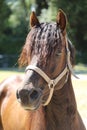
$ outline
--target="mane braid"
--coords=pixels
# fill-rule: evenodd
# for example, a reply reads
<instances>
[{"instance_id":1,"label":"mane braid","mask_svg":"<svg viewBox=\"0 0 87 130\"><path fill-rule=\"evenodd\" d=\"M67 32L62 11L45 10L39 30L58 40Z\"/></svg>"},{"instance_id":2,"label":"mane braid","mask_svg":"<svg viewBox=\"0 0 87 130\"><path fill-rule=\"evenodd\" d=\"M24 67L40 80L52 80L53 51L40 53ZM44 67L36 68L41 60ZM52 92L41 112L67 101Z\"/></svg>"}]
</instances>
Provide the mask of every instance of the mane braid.
<instances>
[{"instance_id":1,"label":"mane braid","mask_svg":"<svg viewBox=\"0 0 87 130\"><path fill-rule=\"evenodd\" d=\"M53 22L51 23L41 23L40 26L36 26L32 28L27 37L26 40L25 46L24 46L21 54L18 61L19 62L19 66L24 66L29 64L30 59L33 53L34 54L36 55L40 54L40 64L45 65L46 65L49 60L49 57L52 56L52 55L54 52L56 48L61 49L62 47L61 37L60 32L61 34L60 28L58 28L57 24Z\"/></svg>"},{"instance_id":2,"label":"mane braid","mask_svg":"<svg viewBox=\"0 0 87 130\"><path fill-rule=\"evenodd\" d=\"M41 58L40 56L40 60L42 63L42 65L44 61L44 65L45 65L49 58L54 53L55 49L56 48L60 48L61 46L60 42L61 44L60 28L59 30L56 24L57 23L43 23L39 26L41 27L34 27L31 31L29 35L30 42L29 47L30 51L29 49L30 55L34 54L36 55L40 54Z\"/></svg>"}]
</instances>

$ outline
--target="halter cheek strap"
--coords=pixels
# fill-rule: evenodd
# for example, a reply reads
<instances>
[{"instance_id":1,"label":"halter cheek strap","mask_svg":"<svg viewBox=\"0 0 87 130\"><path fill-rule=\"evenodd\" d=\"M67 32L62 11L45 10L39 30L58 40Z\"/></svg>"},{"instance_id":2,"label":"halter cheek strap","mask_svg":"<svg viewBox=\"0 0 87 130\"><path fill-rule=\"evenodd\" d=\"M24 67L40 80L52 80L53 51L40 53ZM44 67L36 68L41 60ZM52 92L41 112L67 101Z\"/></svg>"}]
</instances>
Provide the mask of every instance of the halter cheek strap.
<instances>
[{"instance_id":1,"label":"halter cheek strap","mask_svg":"<svg viewBox=\"0 0 87 130\"><path fill-rule=\"evenodd\" d=\"M68 67L72 74L75 78L79 79L80 78L76 76L72 68L72 66L70 60L70 51L68 46L67 37L66 39L66 45L67 57L67 61Z\"/></svg>"}]
</instances>

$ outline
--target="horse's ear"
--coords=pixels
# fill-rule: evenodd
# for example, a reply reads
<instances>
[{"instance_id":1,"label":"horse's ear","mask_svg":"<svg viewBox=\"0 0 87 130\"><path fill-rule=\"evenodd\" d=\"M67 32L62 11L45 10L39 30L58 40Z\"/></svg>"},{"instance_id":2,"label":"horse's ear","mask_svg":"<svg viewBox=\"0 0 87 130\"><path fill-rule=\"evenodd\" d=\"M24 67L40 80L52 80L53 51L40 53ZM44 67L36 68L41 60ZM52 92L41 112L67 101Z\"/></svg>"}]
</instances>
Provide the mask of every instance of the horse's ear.
<instances>
[{"instance_id":1,"label":"horse's ear","mask_svg":"<svg viewBox=\"0 0 87 130\"><path fill-rule=\"evenodd\" d=\"M60 28L62 31L63 33L66 29L67 19L65 13L64 14L63 10L59 9L57 16L57 23Z\"/></svg>"},{"instance_id":2,"label":"horse's ear","mask_svg":"<svg viewBox=\"0 0 87 130\"><path fill-rule=\"evenodd\" d=\"M32 27L36 25L39 25L40 24L38 18L36 16L35 12L33 11L30 16L30 26Z\"/></svg>"}]
</instances>

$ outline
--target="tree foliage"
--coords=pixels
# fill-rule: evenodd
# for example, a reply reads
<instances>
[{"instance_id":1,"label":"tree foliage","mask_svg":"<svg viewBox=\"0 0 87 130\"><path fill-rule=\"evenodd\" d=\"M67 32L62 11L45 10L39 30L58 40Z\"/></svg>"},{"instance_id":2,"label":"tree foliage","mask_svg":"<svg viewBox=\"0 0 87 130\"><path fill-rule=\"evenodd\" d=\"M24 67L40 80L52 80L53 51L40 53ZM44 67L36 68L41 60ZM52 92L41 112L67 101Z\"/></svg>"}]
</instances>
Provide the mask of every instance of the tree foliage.
<instances>
[{"instance_id":1,"label":"tree foliage","mask_svg":"<svg viewBox=\"0 0 87 130\"><path fill-rule=\"evenodd\" d=\"M8 6L5 2L6 1L2 0L0 2L0 34L5 33L5 32L8 28L8 17L10 16L11 12L10 8Z\"/></svg>"},{"instance_id":2,"label":"tree foliage","mask_svg":"<svg viewBox=\"0 0 87 130\"><path fill-rule=\"evenodd\" d=\"M67 0L66 1L62 0L42 0L44 1L38 0L1 0L0 3L0 53L5 54L19 54L20 50L23 45L25 41L26 36L29 30L29 16L31 12L31 10L36 10L36 13L40 20L41 21L56 21L56 16L59 8L63 9L67 15L68 19L68 26L67 30L68 34L71 39L72 42L74 43L78 53L77 52L78 59L77 59L78 61L87 63L87 28L86 30L87 24L87 0L75 0L71 1Z\"/></svg>"},{"instance_id":3,"label":"tree foliage","mask_svg":"<svg viewBox=\"0 0 87 130\"><path fill-rule=\"evenodd\" d=\"M87 63L87 28L86 30L87 24L87 0L81 1L83 0L76 0L72 1L66 0L67 1L59 0L52 0L49 2L49 6L48 10L42 10L41 19L43 19L43 16L47 22L48 20L49 22L49 19L54 21L56 19L56 15L59 8L63 9L66 14L67 14L68 20L68 34L71 39L71 40L75 45L77 52L77 60L78 62L82 62Z\"/></svg>"}]
</instances>

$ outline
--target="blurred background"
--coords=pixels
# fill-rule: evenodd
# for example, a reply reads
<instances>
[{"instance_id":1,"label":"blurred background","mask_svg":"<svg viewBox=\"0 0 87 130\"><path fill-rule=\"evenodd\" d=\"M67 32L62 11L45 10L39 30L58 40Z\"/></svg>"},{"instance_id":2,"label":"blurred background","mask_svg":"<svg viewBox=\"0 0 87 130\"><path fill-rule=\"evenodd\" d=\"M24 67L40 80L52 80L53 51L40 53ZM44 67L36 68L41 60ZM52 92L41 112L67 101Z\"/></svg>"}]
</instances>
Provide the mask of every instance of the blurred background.
<instances>
[{"instance_id":1,"label":"blurred background","mask_svg":"<svg viewBox=\"0 0 87 130\"><path fill-rule=\"evenodd\" d=\"M21 51L23 45L24 45L26 37L30 29L29 24L29 16L31 12L31 11L35 11L38 17L41 22L47 21L54 21L56 20L56 16L59 8L63 9L66 14L68 19L67 30L68 35L70 39L75 46L76 50L76 63L75 70L76 74L78 74L81 79L82 80L77 80L73 78L73 83L77 101L78 103L78 108L86 125L87 125L87 0L41 0L0 0L0 81L1 81L7 77L14 74L19 74L19 72L23 72L23 69L17 69L18 67L17 60Z\"/></svg>"},{"instance_id":2,"label":"blurred background","mask_svg":"<svg viewBox=\"0 0 87 130\"><path fill-rule=\"evenodd\" d=\"M0 67L10 67L14 65L15 65L16 62L19 54L20 54L22 46L23 46L26 38L26 36L29 31L29 16L32 10L36 11L37 16L39 17L40 21L54 21L56 20L56 16L59 8L63 9L67 15L68 19L67 29L68 35L72 42L75 46L77 51L76 52L76 63L87 63L87 0L75 0L71 1L67 0L43 0L44 1L38 0L0 0Z\"/></svg>"}]
</instances>

